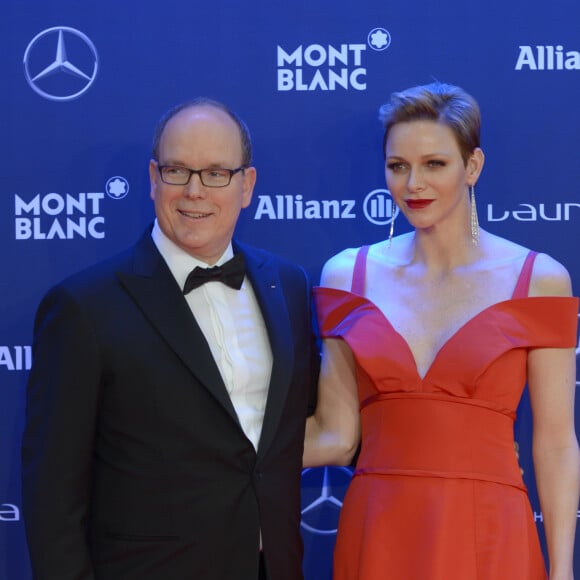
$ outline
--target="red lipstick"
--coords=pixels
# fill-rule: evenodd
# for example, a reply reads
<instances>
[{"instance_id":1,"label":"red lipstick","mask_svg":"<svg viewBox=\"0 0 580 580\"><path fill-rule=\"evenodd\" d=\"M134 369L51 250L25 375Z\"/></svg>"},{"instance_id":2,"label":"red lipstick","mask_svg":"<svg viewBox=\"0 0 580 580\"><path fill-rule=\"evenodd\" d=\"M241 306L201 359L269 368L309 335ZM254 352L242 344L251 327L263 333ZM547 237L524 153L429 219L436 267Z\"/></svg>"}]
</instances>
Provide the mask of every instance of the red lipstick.
<instances>
[{"instance_id":1,"label":"red lipstick","mask_svg":"<svg viewBox=\"0 0 580 580\"><path fill-rule=\"evenodd\" d=\"M409 209L414 210L418 210L423 209L429 206L434 200L432 199L409 199L405 201L405 202Z\"/></svg>"}]
</instances>

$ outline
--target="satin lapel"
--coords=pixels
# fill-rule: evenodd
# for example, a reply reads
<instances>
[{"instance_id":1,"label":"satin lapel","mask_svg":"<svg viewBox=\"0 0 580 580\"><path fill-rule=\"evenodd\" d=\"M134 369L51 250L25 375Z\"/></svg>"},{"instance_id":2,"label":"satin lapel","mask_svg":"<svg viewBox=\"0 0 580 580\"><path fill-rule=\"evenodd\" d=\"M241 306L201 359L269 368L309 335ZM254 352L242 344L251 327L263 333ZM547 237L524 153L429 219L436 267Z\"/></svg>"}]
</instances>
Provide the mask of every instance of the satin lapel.
<instances>
[{"instance_id":1,"label":"satin lapel","mask_svg":"<svg viewBox=\"0 0 580 580\"><path fill-rule=\"evenodd\" d=\"M270 259L262 260L250 251L243 249L246 257L247 275L251 282L266 325L273 357L273 364L264 419L258 450L258 455L263 456L268 448L277 429L288 391L294 363L294 351L291 338L292 334L289 315L279 279L278 269Z\"/></svg>"},{"instance_id":2,"label":"satin lapel","mask_svg":"<svg viewBox=\"0 0 580 580\"><path fill-rule=\"evenodd\" d=\"M117 273L120 281L156 330L160 333L171 348L181 359L200 383L204 385L223 406L237 423L239 422L218 368L203 334L191 312L173 276L147 233L135 246L133 271Z\"/></svg>"}]
</instances>

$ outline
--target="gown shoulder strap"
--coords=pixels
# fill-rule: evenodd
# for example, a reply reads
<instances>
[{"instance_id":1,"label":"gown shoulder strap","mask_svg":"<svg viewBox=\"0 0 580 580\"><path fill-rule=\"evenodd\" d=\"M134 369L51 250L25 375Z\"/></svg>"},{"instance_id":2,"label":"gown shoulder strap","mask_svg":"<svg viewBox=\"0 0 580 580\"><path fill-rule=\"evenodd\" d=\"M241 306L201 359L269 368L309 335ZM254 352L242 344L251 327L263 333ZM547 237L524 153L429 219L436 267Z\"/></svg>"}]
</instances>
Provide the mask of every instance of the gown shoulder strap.
<instances>
[{"instance_id":1,"label":"gown shoulder strap","mask_svg":"<svg viewBox=\"0 0 580 580\"><path fill-rule=\"evenodd\" d=\"M534 262L538 252L530 251L526 257L519 276L513 293L511 298L523 298L528 296L530 283Z\"/></svg>"},{"instance_id":2,"label":"gown shoulder strap","mask_svg":"<svg viewBox=\"0 0 580 580\"><path fill-rule=\"evenodd\" d=\"M364 290L366 274L366 258L368 253L369 247L368 245L360 247L355 260L351 288L351 292L360 296L364 296Z\"/></svg>"}]
</instances>

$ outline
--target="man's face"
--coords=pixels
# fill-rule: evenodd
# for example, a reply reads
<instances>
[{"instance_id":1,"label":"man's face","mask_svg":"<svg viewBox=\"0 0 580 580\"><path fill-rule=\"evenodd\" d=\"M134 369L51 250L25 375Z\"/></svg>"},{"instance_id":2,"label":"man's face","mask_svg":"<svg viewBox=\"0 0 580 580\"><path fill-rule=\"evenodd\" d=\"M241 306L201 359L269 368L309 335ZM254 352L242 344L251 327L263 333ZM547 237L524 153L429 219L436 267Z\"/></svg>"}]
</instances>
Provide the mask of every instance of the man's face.
<instances>
[{"instance_id":1,"label":"man's face","mask_svg":"<svg viewBox=\"0 0 580 580\"><path fill-rule=\"evenodd\" d=\"M149 168L151 187L151 196L160 228L174 243L194 257L209 264L215 263L224 252L232 237L241 210L250 204L256 177L255 169L250 167L233 175L229 185L217 188L204 186L198 174L193 174L187 185L172 185L162 182L157 165L183 166L192 169L220 168L235 169L242 165L242 152L241 137L236 123L224 112L208 105L201 105L182 110L167 123L160 140L158 165L152 159Z\"/></svg>"}]
</instances>

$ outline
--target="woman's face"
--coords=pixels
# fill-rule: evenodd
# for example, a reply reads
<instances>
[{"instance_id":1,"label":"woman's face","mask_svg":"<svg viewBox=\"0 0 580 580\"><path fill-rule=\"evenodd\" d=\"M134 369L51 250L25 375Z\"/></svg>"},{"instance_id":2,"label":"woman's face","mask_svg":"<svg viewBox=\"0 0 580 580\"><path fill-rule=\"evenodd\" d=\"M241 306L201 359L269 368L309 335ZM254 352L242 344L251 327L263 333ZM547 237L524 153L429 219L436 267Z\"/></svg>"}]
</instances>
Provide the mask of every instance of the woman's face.
<instances>
[{"instance_id":1,"label":"woman's face","mask_svg":"<svg viewBox=\"0 0 580 580\"><path fill-rule=\"evenodd\" d=\"M465 165L454 132L445 124L429 120L418 120L399 123L391 127L385 147L387 185L395 202L413 227L420 229L437 227L452 219L464 219L466 207L468 206L468 186L476 182L483 164L483 155L480 149L476 149Z\"/></svg>"}]
</instances>

